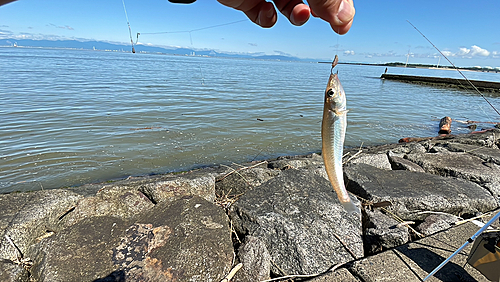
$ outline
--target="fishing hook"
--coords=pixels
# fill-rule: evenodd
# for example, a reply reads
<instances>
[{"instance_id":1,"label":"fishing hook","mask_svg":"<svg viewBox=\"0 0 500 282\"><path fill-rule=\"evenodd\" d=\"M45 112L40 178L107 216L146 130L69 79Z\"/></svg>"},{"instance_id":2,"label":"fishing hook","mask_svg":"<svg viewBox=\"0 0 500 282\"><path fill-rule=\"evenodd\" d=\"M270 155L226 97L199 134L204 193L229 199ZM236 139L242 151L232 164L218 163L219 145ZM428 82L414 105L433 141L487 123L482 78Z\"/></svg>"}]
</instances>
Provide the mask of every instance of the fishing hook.
<instances>
[{"instance_id":1,"label":"fishing hook","mask_svg":"<svg viewBox=\"0 0 500 282\"><path fill-rule=\"evenodd\" d=\"M331 72L332 76L333 75L333 71L334 67L338 64L338 57L336 54L335 57L332 63Z\"/></svg>"}]
</instances>

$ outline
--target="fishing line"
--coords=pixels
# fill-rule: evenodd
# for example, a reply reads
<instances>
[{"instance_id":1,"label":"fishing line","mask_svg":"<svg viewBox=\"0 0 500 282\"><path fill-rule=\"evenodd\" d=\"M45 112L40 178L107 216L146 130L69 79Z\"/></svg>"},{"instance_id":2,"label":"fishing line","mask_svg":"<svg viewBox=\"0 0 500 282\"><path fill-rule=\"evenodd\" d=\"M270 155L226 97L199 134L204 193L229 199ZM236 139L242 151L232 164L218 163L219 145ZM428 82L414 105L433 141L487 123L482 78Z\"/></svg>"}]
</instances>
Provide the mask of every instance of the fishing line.
<instances>
[{"instance_id":1,"label":"fishing line","mask_svg":"<svg viewBox=\"0 0 500 282\"><path fill-rule=\"evenodd\" d=\"M216 25L199 28L190 30L172 31L153 32L137 33L137 38L136 45L140 34L141 35L149 35L168 34L185 33L189 33L190 37L191 44L192 44L192 40L191 35L192 32L204 30L219 27L230 25L242 22L249 21L248 19L243 19L245 20L240 20L232 22L225 23Z\"/></svg>"},{"instance_id":2,"label":"fishing line","mask_svg":"<svg viewBox=\"0 0 500 282\"><path fill-rule=\"evenodd\" d=\"M134 43L133 41L131 29L129 22L128 16L125 5L124 0L122 0L122 2L126 18L129 31L130 38L132 47L132 53L135 53Z\"/></svg>"},{"instance_id":3,"label":"fishing line","mask_svg":"<svg viewBox=\"0 0 500 282\"><path fill-rule=\"evenodd\" d=\"M487 103L491 106L498 115L500 115L500 113L486 98L477 88L458 68L434 45L423 33L408 20L406 21L416 30L444 57L454 68L469 84Z\"/></svg>"}]
</instances>

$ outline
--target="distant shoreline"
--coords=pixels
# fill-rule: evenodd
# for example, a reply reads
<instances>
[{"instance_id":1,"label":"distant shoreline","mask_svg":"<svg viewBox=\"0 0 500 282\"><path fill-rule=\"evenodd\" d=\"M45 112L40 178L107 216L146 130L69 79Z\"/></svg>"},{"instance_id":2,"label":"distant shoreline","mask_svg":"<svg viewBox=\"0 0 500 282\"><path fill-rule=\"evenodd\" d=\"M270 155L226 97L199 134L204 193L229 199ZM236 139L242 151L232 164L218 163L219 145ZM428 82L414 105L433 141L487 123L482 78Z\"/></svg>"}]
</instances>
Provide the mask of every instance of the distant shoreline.
<instances>
[{"instance_id":1,"label":"distant shoreline","mask_svg":"<svg viewBox=\"0 0 500 282\"><path fill-rule=\"evenodd\" d=\"M422 64L408 64L406 65L402 63L396 62L379 64L377 63L362 63L344 62L340 62L337 64L353 65L374 66L391 67L410 68L429 69L448 70L452 70L456 71L455 67L447 66L428 65ZM487 72L488 73L500 73L500 69L493 69L481 67L456 67L461 71ZM323 62L321 61L317 63L322 63L331 64L331 62Z\"/></svg>"}]
</instances>

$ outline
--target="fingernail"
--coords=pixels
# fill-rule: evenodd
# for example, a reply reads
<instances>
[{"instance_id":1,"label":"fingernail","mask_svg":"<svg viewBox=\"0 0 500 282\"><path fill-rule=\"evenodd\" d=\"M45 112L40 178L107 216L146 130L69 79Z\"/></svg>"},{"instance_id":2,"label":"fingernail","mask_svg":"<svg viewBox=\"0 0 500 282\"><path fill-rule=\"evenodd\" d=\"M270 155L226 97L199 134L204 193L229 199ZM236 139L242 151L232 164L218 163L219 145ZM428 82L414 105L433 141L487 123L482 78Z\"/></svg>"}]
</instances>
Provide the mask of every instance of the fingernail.
<instances>
[{"instance_id":1,"label":"fingernail","mask_svg":"<svg viewBox=\"0 0 500 282\"><path fill-rule=\"evenodd\" d=\"M341 1L337 15L337 18L340 24L345 24L351 21L353 17L354 8L351 3L350 3L346 1Z\"/></svg>"}]
</instances>

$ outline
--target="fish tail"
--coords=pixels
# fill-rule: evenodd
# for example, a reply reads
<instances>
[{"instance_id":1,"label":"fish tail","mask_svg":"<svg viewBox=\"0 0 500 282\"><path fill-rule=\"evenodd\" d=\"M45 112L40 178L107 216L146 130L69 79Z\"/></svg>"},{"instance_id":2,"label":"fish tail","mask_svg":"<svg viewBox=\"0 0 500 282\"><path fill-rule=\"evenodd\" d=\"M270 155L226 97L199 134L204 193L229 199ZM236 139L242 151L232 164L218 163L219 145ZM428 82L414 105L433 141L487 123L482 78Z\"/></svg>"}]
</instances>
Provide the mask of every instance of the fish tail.
<instances>
[{"instance_id":1,"label":"fish tail","mask_svg":"<svg viewBox=\"0 0 500 282\"><path fill-rule=\"evenodd\" d=\"M361 214L361 212L359 208L351 201L350 200L346 202L341 202L342 205L346 211L350 214Z\"/></svg>"}]
</instances>

